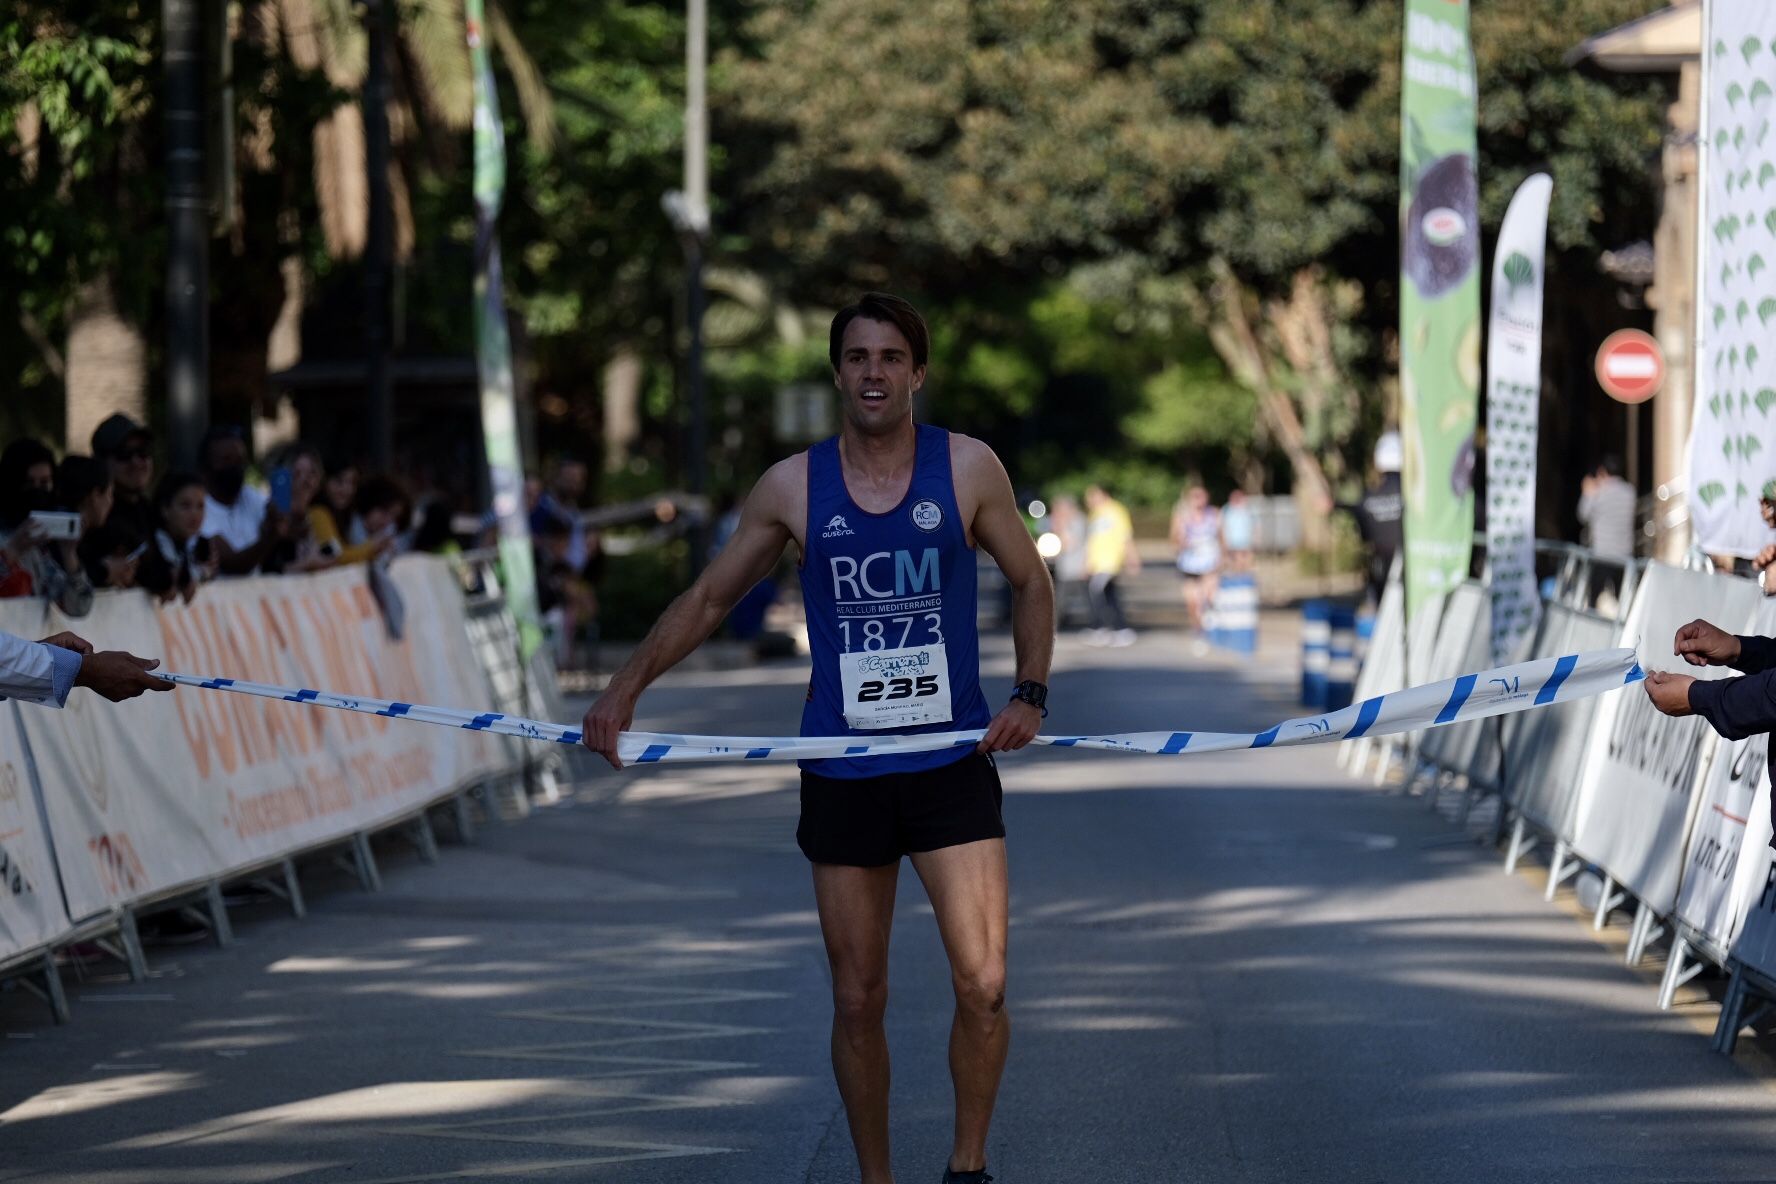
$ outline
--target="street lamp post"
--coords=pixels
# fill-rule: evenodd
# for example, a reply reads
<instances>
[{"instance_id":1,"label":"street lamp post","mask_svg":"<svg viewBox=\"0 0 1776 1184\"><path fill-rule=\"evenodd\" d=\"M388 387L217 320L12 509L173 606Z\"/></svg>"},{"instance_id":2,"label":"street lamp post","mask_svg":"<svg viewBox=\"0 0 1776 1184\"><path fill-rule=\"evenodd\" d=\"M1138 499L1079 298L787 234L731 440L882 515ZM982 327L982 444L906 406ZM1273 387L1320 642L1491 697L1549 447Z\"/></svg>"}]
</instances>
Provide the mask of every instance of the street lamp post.
<instances>
[{"instance_id":1,"label":"street lamp post","mask_svg":"<svg viewBox=\"0 0 1776 1184\"><path fill-rule=\"evenodd\" d=\"M707 460L707 402L703 347L703 325L705 302L703 270L710 227L707 174L707 112L706 89L707 30L706 0L688 0L686 55L687 81L684 154L684 190L667 193L661 203L678 233L686 264L688 341L686 387L689 409L687 488L692 497L701 499L705 492ZM701 572L705 563L709 531L706 511L699 511L690 535L692 578Z\"/></svg>"},{"instance_id":2,"label":"street lamp post","mask_svg":"<svg viewBox=\"0 0 1776 1184\"><path fill-rule=\"evenodd\" d=\"M392 265L392 213L389 180L390 140L388 109L389 92L386 0L364 0L368 58L362 99L369 201L364 278L367 418L370 456L375 467L385 471L392 465L392 398L389 369L390 339L390 296Z\"/></svg>"},{"instance_id":3,"label":"street lamp post","mask_svg":"<svg viewBox=\"0 0 1776 1184\"><path fill-rule=\"evenodd\" d=\"M205 187L205 152L202 0L163 0L163 21L165 42L167 219L169 235L166 276L168 421L167 434L171 460L176 468L195 468L197 444L207 426L209 408L208 273L209 211Z\"/></svg>"}]
</instances>

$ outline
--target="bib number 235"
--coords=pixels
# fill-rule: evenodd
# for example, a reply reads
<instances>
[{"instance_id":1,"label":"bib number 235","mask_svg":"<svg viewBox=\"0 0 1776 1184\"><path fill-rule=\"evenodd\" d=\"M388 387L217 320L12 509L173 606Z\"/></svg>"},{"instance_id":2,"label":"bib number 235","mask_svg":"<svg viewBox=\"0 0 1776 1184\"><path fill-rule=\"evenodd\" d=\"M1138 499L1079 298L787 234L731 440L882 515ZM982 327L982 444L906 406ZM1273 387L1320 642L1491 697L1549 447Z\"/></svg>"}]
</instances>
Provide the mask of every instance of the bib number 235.
<instances>
[{"instance_id":1,"label":"bib number 235","mask_svg":"<svg viewBox=\"0 0 1776 1184\"><path fill-rule=\"evenodd\" d=\"M947 662L942 644L840 655L846 722L851 728L871 730L945 722L952 718Z\"/></svg>"}]
</instances>

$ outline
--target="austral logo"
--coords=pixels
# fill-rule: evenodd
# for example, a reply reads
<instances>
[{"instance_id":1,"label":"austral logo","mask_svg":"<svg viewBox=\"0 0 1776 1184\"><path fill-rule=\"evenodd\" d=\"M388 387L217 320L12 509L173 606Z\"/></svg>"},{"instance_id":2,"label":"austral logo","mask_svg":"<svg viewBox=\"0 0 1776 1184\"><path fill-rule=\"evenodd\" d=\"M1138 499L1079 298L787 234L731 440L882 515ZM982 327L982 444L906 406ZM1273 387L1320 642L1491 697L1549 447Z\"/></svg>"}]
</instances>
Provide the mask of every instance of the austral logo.
<instances>
[{"instance_id":1,"label":"austral logo","mask_svg":"<svg viewBox=\"0 0 1776 1184\"><path fill-rule=\"evenodd\" d=\"M929 533L939 528L943 520L943 512L941 506L933 500L925 499L914 505L911 511L911 520L921 530Z\"/></svg>"},{"instance_id":2,"label":"austral logo","mask_svg":"<svg viewBox=\"0 0 1776 1184\"><path fill-rule=\"evenodd\" d=\"M855 534L848 525L843 515L834 515L825 526L821 538L826 539Z\"/></svg>"}]
</instances>

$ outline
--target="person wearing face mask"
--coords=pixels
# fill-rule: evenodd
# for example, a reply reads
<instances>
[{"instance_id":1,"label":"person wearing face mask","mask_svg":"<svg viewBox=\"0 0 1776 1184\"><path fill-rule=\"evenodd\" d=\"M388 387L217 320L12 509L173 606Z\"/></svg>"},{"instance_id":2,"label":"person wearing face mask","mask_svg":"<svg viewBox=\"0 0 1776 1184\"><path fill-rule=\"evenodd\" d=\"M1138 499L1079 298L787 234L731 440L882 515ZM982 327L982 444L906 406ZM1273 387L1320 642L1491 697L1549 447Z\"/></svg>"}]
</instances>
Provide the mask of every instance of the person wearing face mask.
<instances>
[{"instance_id":1,"label":"person wearing face mask","mask_svg":"<svg viewBox=\"0 0 1776 1184\"><path fill-rule=\"evenodd\" d=\"M42 443L28 438L15 441L0 453L0 597L34 596L50 601L69 617L81 617L91 610L94 586L79 561L74 540L50 540L39 525L30 521L31 513L58 509L54 488L54 455Z\"/></svg>"},{"instance_id":2,"label":"person wearing face mask","mask_svg":"<svg viewBox=\"0 0 1776 1184\"><path fill-rule=\"evenodd\" d=\"M217 425L206 431L200 452L203 467L202 478L206 491L201 536L222 539L227 545L227 556L222 562L221 573L232 575L253 574L289 533L287 518L270 505L267 493L246 484L247 449L244 432L236 425Z\"/></svg>"}]
</instances>

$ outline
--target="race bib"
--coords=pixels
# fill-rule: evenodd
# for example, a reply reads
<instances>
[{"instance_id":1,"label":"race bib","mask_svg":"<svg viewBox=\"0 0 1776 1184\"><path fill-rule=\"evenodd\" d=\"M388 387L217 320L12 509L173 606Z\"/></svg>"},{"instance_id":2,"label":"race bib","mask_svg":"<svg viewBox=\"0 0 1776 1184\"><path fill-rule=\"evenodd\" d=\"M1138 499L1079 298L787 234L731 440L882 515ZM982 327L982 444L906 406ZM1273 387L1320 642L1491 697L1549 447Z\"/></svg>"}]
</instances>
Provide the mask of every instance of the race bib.
<instances>
[{"instance_id":1,"label":"race bib","mask_svg":"<svg viewBox=\"0 0 1776 1184\"><path fill-rule=\"evenodd\" d=\"M951 693L944 645L940 643L895 649L844 653L839 655L845 720L853 730L874 730L949 722L952 718Z\"/></svg>"}]
</instances>

